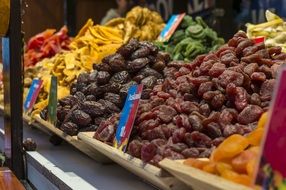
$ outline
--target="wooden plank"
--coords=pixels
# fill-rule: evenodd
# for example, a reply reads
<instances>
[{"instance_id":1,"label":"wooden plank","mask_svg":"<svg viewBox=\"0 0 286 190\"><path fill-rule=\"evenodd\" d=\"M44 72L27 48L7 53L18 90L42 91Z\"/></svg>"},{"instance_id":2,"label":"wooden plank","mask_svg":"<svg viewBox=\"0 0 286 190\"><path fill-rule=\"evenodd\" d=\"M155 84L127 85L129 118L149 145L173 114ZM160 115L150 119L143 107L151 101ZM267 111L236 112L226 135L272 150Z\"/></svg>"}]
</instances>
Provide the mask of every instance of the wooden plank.
<instances>
[{"instance_id":1,"label":"wooden plank","mask_svg":"<svg viewBox=\"0 0 286 190\"><path fill-rule=\"evenodd\" d=\"M90 146L78 139L77 136L72 136L68 135L48 122L42 119L37 115L32 118L31 117L24 114L23 117L24 121L31 125L36 127L41 130L47 133L51 133L56 135L58 136L73 146L77 149L90 157L96 161L103 164L109 164L113 162L107 157L100 153L101 152L96 151Z\"/></svg>"},{"instance_id":2,"label":"wooden plank","mask_svg":"<svg viewBox=\"0 0 286 190\"><path fill-rule=\"evenodd\" d=\"M160 166L169 172L177 178L186 184L194 190L251 190L251 188L238 184L234 183L223 178L215 175L210 174L195 168L188 166L185 165L181 162L174 161L169 159L163 159L159 164Z\"/></svg>"},{"instance_id":3,"label":"wooden plank","mask_svg":"<svg viewBox=\"0 0 286 190\"><path fill-rule=\"evenodd\" d=\"M161 189L166 190L186 190L190 188L172 176L168 173L157 167L149 164L143 163L139 158L135 158L128 154L118 150L112 147L93 138L93 132L82 132L78 134L78 138L95 149L108 157L112 160L141 178L146 181Z\"/></svg>"},{"instance_id":4,"label":"wooden plank","mask_svg":"<svg viewBox=\"0 0 286 190\"><path fill-rule=\"evenodd\" d=\"M7 168L0 168L0 189L5 190L25 190L24 186L23 186L13 173Z\"/></svg>"}]
</instances>

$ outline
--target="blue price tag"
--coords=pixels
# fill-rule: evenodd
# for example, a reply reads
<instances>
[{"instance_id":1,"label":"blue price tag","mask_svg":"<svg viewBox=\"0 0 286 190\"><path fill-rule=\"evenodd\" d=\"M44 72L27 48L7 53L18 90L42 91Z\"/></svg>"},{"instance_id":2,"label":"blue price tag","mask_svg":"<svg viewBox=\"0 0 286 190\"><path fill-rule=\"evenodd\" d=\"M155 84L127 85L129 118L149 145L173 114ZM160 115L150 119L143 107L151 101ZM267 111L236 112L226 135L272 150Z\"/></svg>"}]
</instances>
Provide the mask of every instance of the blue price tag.
<instances>
[{"instance_id":1,"label":"blue price tag","mask_svg":"<svg viewBox=\"0 0 286 190\"><path fill-rule=\"evenodd\" d=\"M31 86L27 95L26 99L24 103L24 110L25 112L30 111L31 111L34 105L35 104L40 91L42 84L43 81L39 79L34 79L32 82Z\"/></svg>"},{"instance_id":2,"label":"blue price tag","mask_svg":"<svg viewBox=\"0 0 286 190\"><path fill-rule=\"evenodd\" d=\"M179 25L181 22L185 15L185 13L182 14L172 15L165 27L162 31L158 39L158 40L163 42L168 41L176 30Z\"/></svg>"},{"instance_id":3,"label":"blue price tag","mask_svg":"<svg viewBox=\"0 0 286 190\"><path fill-rule=\"evenodd\" d=\"M114 143L114 147L123 151L125 151L127 146L128 142L133 126L136 115L138 109L139 103L143 89L143 85L141 84L139 85L134 85L129 88L128 93L119 122L117 129Z\"/></svg>"}]
</instances>

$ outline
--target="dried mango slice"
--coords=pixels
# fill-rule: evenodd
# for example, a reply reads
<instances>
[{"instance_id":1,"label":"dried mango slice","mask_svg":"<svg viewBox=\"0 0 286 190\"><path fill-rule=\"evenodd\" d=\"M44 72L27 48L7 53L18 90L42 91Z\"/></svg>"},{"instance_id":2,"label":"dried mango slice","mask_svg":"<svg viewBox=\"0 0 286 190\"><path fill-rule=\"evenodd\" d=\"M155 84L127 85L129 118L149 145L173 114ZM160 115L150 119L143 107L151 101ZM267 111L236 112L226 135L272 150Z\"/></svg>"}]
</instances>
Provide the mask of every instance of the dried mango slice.
<instances>
[{"instance_id":1,"label":"dried mango slice","mask_svg":"<svg viewBox=\"0 0 286 190\"><path fill-rule=\"evenodd\" d=\"M69 88L61 86L58 86L58 99L64 98L65 97L69 95L70 93Z\"/></svg>"},{"instance_id":2,"label":"dried mango slice","mask_svg":"<svg viewBox=\"0 0 286 190\"><path fill-rule=\"evenodd\" d=\"M39 102L34 105L34 109L37 110L41 110L45 108L48 104L48 100L44 100L44 101Z\"/></svg>"},{"instance_id":3,"label":"dried mango slice","mask_svg":"<svg viewBox=\"0 0 286 190\"><path fill-rule=\"evenodd\" d=\"M75 62L76 62L75 58L75 54L73 53L68 53L66 54L65 55L64 60L66 69L71 69L75 68Z\"/></svg>"},{"instance_id":4,"label":"dried mango slice","mask_svg":"<svg viewBox=\"0 0 286 190\"><path fill-rule=\"evenodd\" d=\"M68 76L71 75L75 75L76 74L76 70L70 69L72 70L68 69L64 69L63 71L64 75Z\"/></svg>"},{"instance_id":5,"label":"dried mango slice","mask_svg":"<svg viewBox=\"0 0 286 190\"><path fill-rule=\"evenodd\" d=\"M64 79L67 83L69 83L74 80L76 79L76 75L71 75L67 77Z\"/></svg>"},{"instance_id":6,"label":"dried mango slice","mask_svg":"<svg viewBox=\"0 0 286 190\"><path fill-rule=\"evenodd\" d=\"M91 20L93 19L88 19L88 21L86 23L81 29L75 38L75 40L84 35L88 29L94 25L93 21Z\"/></svg>"}]
</instances>

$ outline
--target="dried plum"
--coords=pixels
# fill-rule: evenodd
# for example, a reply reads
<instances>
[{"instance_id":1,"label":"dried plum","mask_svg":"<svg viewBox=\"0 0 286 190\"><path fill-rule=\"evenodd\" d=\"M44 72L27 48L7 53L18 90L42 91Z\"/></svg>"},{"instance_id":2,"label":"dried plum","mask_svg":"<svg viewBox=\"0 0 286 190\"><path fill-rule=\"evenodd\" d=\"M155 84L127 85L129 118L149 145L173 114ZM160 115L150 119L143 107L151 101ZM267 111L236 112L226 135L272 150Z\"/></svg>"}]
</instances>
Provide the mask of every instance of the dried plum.
<instances>
[{"instance_id":1,"label":"dried plum","mask_svg":"<svg viewBox=\"0 0 286 190\"><path fill-rule=\"evenodd\" d=\"M151 76L144 78L141 82L142 85L143 83L143 87L146 88L152 89L155 85L157 81L157 78L153 76Z\"/></svg>"},{"instance_id":2,"label":"dried plum","mask_svg":"<svg viewBox=\"0 0 286 190\"><path fill-rule=\"evenodd\" d=\"M114 103L113 103L107 100L100 99L99 101L98 99L98 103L102 104L102 105L108 113L113 114L111 113L116 113L120 112L119 106L118 108Z\"/></svg>"},{"instance_id":3,"label":"dried plum","mask_svg":"<svg viewBox=\"0 0 286 190\"><path fill-rule=\"evenodd\" d=\"M126 58L128 58L139 46L139 42L138 40L133 38L133 39L130 40L129 43L126 44L120 47L117 51L117 53L118 53L125 57Z\"/></svg>"},{"instance_id":4,"label":"dried plum","mask_svg":"<svg viewBox=\"0 0 286 190\"><path fill-rule=\"evenodd\" d=\"M126 68L125 61L124 57L120 54L116 53L116 54L111 55L108 61L108 65L110 66L111 70L111 71L115 73L116 72L124 71Z\"/></svg>"},{"instance_id":5,"label":"dried plum","mask_svg":"<svg viewBox=\"0 0 286 190\"><path fill-rule=\"evenodd\" d=\"M97 80L96 80L98 85L103 85L108 83L110 78L110 74L108 72L104 71L99 71L97 75Z\"/></svg>"},{"instance_id":6,"label":"dried plum","mask_svg":"<svg viewBox=\"0 0 286 190\"><path fill-rule=\"evenodd\" d=\"M73 136L77 135L78 131L78 127L75 123L69 122L65 122L67 123L62 124L60 127L61 130L67 134L71 136Z\"/></svg>"},{"instance_id":7,"label":"dried plum","mask_svg":"<svg viewBox=\"0 0 286 190\"><path fill-rule=\"evenodd\" d=\"M130 80L130 76L128 72L126 71L122 71L117 73L116 73L111 77L110 82L111 83L125 84L126 83Z\"/></svg>"},{"instance_id":8,"label":"dried plum","mask_svg":"<svg viewBox=\"0 0 286 190\"><path fill-rule=\"evenodd\" d=\"M238 116L238 122L241 124L247 124L257 121L260 117L263 112L262 108L256 105L248 105L248 106L244 108Z\"/></svg>"},{"instance_id":9,"label":"dried plum","mask_svg":"<svg viewBox=\"0 0 286 190\"><path fill-rule=\"evenodd\" d=\"M142 69L141 69L138 74L144 76L144 77L153 76L157 78L163 78L163 77L159 72L155 70L150 68L151 67L146 67Z\"/></svg>"},{"instance_id":10,"label":"dried plum","mask_svg":"<svg viewBox=\"0 0 286 190\"><path fill-rule=\"evenodd\" d=\"M127 83L121 86L123 87L121 88L119 93L121 98L124 100L127 96L128 91L129 89L132 85L136 85L137 84L135 81L131 81Z\"/></svg>"},{"instance_id":11,"label":"dried plum","mask_svg":"<svg viewBox=\"0 0 286 190\"><path fill-rule=\"evenodd\" d=\"M97 77L98 71L94 70L95 71L91 71L89 74L89 80L88 78L90 84L91 83L92 83L97 81Z\"/></svg>"},{"instance_id":12,"label":"dried plum","mask_svg":"<svg viewBox=\"0 0 286 190\"><path fill-rule=\"evenodd\" d=\"M31 138L27 138L23 143L23 146L26 151L35 151L37 147L37 145L35 141Z\"/></svg>"},{"instance_id":13,"label":"dried plum","mask_svg":"<svg viewBox=\"0 0 286 190\"><path fill-rule=\"evenodd\" d=\"M146 47L141 47L135 51L131 54L130 59L133 60L139 58L147 57L150 53L151 51L148 47L144 46Z\"/></svg>"},{"instance_id":14,"label":"dried plum","mask_svg":"<svg viewBox=\"0 0 286 190\"><path fill-rule=\"evenodd\" d=\"M149 59L145 57L146 58L138 58L132 61L128 61L127 64L127 70L132 73L139 71L149 63L150 63L150 60Z\"/></svg>"},{"instance_id":15,"label":"dried plum","mask_svg":"<svg viewBox=\"0 0 286 190\"><path fill-rule=\"evenodd\" d=\"M88 83L89 79L89 74L85 72L83 73L82 73L78 76L77 81L79 83Z\"/></svg>"},{"instance_id":16,"label":"dried plum","mask_svg":"<svg viewBox=\"0 0 286 190\"><path fill-rule=\"evenodd\" d=\"M100 116L104 114L105 112L106 107L104 107L101 103L93 101L85 101L81 106L81 110L88 114L92 117Z\"/></svg>"},{"instance_id":17,"label":"dried plum","mask_svg":"<svg viewBox=\"0 0 286 190\"><path fill-rule=\"evenodd\" d=\"M153 43L146 41L143 41L139 42L140 46L147 47L150 49L151 53L152 55L153 53L153 55L158 53L158 49L159 50L157 46L156 47Z\"/></svg>"},{"instance_id":18,"label":"dried plum","mask_svg":"<svg viewBox=\"0 0 286 190\"><path fill-rule=\"evenodd\" d=\"M72 121L76 124L80 126L84 126L83 127L88 125L90 124L92 120L90 116L91 115L89 115L86 113L80 110L74 110L72 113Z\"/></svg>"},{"instance_id":19,"label":"dried plum","mask_svg":"<svg viewBox=\"0 0 286 190\"><path fill-rule=\"evenodd\" d=\"M118 107L121 108L122 106L122 101L119 95L117 94L111 93L107 93L104 95L104 99L108 101L113 103L114 104Z\"/></svg>"}]
</instances>

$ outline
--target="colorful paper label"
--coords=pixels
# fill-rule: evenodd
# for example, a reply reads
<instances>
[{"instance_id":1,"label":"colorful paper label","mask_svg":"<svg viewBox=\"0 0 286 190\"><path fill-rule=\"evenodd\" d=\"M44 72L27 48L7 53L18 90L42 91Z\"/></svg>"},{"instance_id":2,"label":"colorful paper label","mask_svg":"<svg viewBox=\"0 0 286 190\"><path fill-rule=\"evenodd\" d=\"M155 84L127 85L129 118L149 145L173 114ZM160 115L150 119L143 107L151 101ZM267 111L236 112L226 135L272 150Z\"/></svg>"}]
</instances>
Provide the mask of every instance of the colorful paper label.
<instances>
[{"instance_id":1,"label":"colorful paper label","mask_svg":"<svg viewBox=\"0 0 286 190\"><path fill-rule=\"evenodd\" d=\"M51 82L49 94L48 112L48 120L51 124L56 125L57 117L57 86L57 78L56 76L52 76L51 78Z\"/></svg>"},{"instance_id":2,"label":"colorful paper label","mask_svg":"<svg viewBox=\"0 0 286 190\"><path fill-rule=\"evenodd\" d=\"M27 95L26 99L24 103L24 110L25 112L29 112L31 111L33 107L36 102L38 96L41 88L42 86L43 81L39 79L33 79L31 86L29 89L29 91Z\"/></svg>"},{"instance_id":3,"label":"colorful paper label","mask_svg":"<svg viewBox=\"0 0 286 190\"><path fill-rule=\"evenodd\" d=\"M158 40L162 42L168 41L176 30L179 25L183 19L185 15L185 13L181 13L183 14L172 15L170 19L169 20L159 36Z\"/></svg>"},{"instance_id":4,"label":"colorful paper label","mask_svg":"<svg viewBox=\"0 0 286 190\"><path fill-rule=\"evenodd\" d=\"M276 82L276 86L269 114L269 119L266 131L267 132L265 138L263 142L264 144L262 152L258 174L256 180L256 184L261 185L264 190L272 189L285 190L286 188L286 152L285 154L286 146L286 90L286 67L284 66L281 70L279 78Z\"/></svg>"},{"instance_id":5,"label":"colorful paper label","mask_svg":"<svg viewBox=\"0 0 286 190\"><path fill-rule=\"evenodd\" d=\"M139 103L143 89L143 85L141 84L139 85L133 85L129 88L128 93L123 110L120 117L119 124L118 124L114 143L114 147L125 152L133 126L137 112L139 104Z\"/></svg>"}]
</instances>

